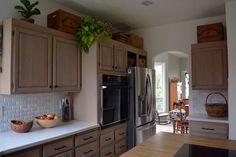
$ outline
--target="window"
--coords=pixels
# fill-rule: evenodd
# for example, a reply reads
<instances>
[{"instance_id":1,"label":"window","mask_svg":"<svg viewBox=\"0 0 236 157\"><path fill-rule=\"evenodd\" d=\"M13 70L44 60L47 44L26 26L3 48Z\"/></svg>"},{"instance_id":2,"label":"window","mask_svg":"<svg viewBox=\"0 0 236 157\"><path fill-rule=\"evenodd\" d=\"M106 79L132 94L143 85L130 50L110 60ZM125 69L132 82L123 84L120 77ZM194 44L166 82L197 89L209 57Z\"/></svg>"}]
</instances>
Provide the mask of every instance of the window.
<instances>
[{"instance_id":1,"label":"window","mask_svg":"<svg viewBox=\"0 0 236 157\"><path fill-rule=\"evenodd\" d=\"M166 85L165 68L165 63L156 62L154 66L156 78L156 108L159 113L166 112L167 107L166 106Z\"/></svg>"}]
</instances>

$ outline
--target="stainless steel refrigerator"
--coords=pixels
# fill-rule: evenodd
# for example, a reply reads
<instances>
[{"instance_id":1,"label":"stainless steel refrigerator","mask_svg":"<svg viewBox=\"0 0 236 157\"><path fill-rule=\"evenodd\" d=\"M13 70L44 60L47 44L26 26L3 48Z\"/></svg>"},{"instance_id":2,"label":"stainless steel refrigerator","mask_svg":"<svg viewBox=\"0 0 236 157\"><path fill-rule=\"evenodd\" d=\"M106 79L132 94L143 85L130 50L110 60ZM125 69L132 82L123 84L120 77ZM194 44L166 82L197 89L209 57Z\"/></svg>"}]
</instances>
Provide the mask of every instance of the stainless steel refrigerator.
<instances>
[{"instance_id":1,"label":"stainless steel refrigerator","mask_svg":"<svg viewBox=\"0 0 236 157\"><path fill-rule=\"evenodd\" d=\"M156 134L155 111L155 71L151 69L137 67L133 67L128 69L129 89L129 110L128 133L128 145L129 149L142 142L153 135Z\"/></svg>"}]
</instances>

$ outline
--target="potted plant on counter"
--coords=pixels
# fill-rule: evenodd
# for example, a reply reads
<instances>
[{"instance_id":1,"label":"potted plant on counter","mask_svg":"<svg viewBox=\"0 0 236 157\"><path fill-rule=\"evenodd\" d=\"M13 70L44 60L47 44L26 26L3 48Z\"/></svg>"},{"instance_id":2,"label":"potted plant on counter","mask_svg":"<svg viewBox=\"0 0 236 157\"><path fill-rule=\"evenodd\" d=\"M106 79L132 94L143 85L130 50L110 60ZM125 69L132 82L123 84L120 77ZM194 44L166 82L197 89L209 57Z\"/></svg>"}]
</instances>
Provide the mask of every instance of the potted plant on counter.
<instances>
[{"instance_id":1,"label":"potted plant on counter","mask_svg":"<svg viewBox=\"0 0 236 157\"><path fill-rule=\"evenodd\" d=\"M76 35L78 44L78 46L82 52L88 53L91 46L96 40L96 39L101 38L110 38L110 35L106 28L106 24L103 21L97 20L89 16L86 16L82 21L81 26L79 30Z\"/></svg>"},{"instance_id":2,"label":"potted plant on counter","mask_svg":"<svg viewBox=\"0 0 236 157\"><path fill-rule=\"evenodd\" d=\"M39 15L41 13L39 9L34 7L36 6L40 3L37 1L33 3L32 3L28 0L20 0L20 1L23 5L24 6L18 5L16 5L15 8L20 14L21 12L22 17L24 17L24 19L21 19L28 22L34 23L34 19L31 18L31 16L35 15Z\"/></svg>"}]
</instances>

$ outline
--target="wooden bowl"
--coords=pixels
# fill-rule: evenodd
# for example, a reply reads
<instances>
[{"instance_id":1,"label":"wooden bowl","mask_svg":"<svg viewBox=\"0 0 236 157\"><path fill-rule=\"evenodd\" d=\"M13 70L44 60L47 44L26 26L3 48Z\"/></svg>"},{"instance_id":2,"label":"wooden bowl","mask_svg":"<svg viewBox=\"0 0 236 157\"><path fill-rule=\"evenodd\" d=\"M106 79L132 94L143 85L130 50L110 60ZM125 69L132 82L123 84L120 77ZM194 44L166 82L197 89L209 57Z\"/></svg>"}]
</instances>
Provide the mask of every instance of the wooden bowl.
<instances>
[{"instance_id":1,"label":"wooden bowl","mask_svg":"<svg viewBox=\"0 0 236 157\"><path fill-rule=\"evenodd\" d=\"M51 119L53 120L45 119L40 119L37 117L36 116L35 120L38 125L44 128L50 128L54 127L59 124L61 120L59 119Z\"/></svg>"},{"instance_id":2,"label":"wooden bowl","mask_svg":"<svg viewBox=\"0 0 236 157\"><path fill-rule=\"evenodd\" d=\"M33 125L33 121L32 120L28 121L18 120L12 120L11 123L11 129L16 132L19 133L24 133L29 132Z\"/></svg>"}]
</instances>

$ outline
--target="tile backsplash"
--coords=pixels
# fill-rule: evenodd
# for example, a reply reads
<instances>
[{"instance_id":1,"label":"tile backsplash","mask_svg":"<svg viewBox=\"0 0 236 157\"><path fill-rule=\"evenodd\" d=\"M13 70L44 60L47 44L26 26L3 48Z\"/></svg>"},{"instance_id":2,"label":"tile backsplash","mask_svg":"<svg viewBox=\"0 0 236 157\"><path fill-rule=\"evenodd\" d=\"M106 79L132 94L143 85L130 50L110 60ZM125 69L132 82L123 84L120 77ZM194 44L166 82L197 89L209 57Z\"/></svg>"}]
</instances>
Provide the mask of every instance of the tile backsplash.
<instances>
[{"instance_id":1,"label":"tile backsplash","mask_svg":"<svg viewBox=\"0 0 236 157\"><path fill-rule=\"evenodd\" d=\"M228 101L228 92L225 90L221 91L217 91L201 90L192 90L192 96L190 100L190 114L199 114L199 113L203 114L207 114L205 108L205 103L207 95L213 92L219 92L223 94L226 98ZM225 102L223 98L219 95L211 95L208 100L208 103L223 103Z\"/></svg>"},{"instance_id":2,"label":"tile backsplash","mask_svg":"<svg viewBox=\"0 0 236 157\"><path fill-rule=\"evenodd\" d=\"M60 114L60 101L63 97L67 95L67 93L44 93L42 94L30 94L10 95L11 96L4 95L0 95L0 106L3 110L3 114L0 118L0 132L6 131L10 129L10 121L14 119L21 120L19 119L26 120L34 119L34 117L42 114L53 113L61 115ZM34 124L34 127L37 127L37 124Z\"/></svg>"}]
</instances>

